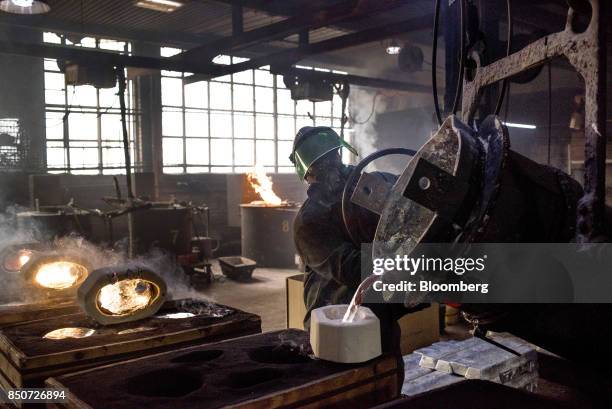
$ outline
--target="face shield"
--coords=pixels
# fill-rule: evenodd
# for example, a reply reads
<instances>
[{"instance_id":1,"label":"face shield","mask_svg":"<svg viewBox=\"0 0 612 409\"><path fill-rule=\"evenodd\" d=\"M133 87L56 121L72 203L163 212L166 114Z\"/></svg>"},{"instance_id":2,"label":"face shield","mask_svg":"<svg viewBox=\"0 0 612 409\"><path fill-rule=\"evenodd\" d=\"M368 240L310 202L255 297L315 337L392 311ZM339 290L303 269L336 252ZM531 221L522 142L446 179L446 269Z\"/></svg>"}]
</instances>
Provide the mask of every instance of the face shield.
<instances>
[{"instance_id":1,"label":"face shield","mask_svg":"<svg viewBox=\"0 0 612 409\"><path fill-rule=\"evenodd\" d=\"M354 154L358 155L357 151L350 144L343 140L330 128L314 128L315 133L306 137L297 147L290 156L290 160L294 165L300 180L304 180L306 173L313 163L328 153L337 149L344 147Z\"/></svg>"}]
</instances>

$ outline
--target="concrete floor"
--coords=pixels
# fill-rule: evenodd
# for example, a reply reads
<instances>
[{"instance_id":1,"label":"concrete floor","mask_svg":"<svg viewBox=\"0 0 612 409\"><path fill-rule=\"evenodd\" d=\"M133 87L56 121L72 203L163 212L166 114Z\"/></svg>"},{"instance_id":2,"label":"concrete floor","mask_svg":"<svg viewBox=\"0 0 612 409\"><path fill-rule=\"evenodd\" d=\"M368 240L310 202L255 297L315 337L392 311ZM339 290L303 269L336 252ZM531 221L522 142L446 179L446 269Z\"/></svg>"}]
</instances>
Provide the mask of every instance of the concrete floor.
<instances>
[{"instance_id":1,"label":"concrete floor","mask_svg":"<svg viewBox=\"0 0 612 409\"><path fill-rule=\"evenodd\" d=\"M292 275L299 274L298 270L258 268L254 270L252 280L248 282L236 282L222 275L219 265L213 262L214 282L207 288L199 291L202 296L213 301L259 315L262 320L262 331L269 331L286 329L286 303L285 282L286 278Z\"/></svg>"}]
</instances>

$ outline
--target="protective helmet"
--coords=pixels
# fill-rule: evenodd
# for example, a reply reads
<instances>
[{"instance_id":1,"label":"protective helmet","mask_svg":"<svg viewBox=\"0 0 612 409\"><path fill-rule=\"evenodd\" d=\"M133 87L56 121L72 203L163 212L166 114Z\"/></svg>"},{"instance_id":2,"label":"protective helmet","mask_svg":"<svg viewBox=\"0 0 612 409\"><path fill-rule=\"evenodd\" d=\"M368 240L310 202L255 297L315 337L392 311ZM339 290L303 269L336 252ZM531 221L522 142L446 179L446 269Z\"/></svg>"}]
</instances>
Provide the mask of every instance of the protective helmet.
<instances>
[{"instance_id":1,"label":"protective helmet","mask_svg":"<svg viewBox=\"0 0 612 409\"><path fill-rule=\"evenodd\" d=\"M294 165L297 173L301 180L303 180L309 168L319 159L328 153L345 146L353 154L358 155L357 151L348 143L340 138L334 130L329 127L315 127L307 126L300 129L295 138L292 152L289 158Z\"/></svg>"}]
</instances>

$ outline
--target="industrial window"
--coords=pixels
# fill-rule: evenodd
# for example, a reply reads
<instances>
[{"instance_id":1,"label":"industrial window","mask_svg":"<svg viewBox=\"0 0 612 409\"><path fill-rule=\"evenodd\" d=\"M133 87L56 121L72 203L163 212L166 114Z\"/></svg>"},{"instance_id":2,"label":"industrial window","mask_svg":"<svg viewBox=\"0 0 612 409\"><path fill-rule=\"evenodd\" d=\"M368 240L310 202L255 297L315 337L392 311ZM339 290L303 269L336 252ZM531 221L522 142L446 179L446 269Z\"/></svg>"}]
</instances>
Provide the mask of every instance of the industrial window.
<instances>
[{"instance_id":1,"label":"industrial window","mask_svg":"<svg viewBox=\"0 0 612 409\"><path fill-rule=\"evenodd\" d=\"M255 164L262 165L270 172L288 173L294 171L288 158L296 131L301 127L309 125L332 126L339 132L341 112L341 100L336 94L333 101L316 103L305 101L296 102L291 99L289 90L285 88L281 76L272 75L266 66L255 70L250 70L205 81L188 84L182 81L188 74L177 72L162 71L162 110L163 164L165 173L241 173L252 169ZM238 57L219 56L213 61L220 64L237 63L246 60ZM170 57L182 51L175 48L161 47L161 57Z\"/></svg>"},{"instance_id":2,"label":"industrial window","mask_svg":"<svg viewBox=\"0 0 612 409\"><path fill-rule=\"evenodd\" d=\"M123 137L119 105L118 88L98 89L92 86L67 86L55 59L44 59L44 65L46 120L46 134L47 170L51 173L96 174L125 174L124 165ZM78 39L61 36L51 33L44 33L43 41L49 43L61 44L65 46L95 48L114 52L127 53L131 51L130 43L121 41L88 37ZM132 151L132 158L136 158L133 151L133 122L135 114L132 109L132 86L129 80L126 92L126 104L128 112L128 131L130 136Z\"/></svg>"}]
</instances>

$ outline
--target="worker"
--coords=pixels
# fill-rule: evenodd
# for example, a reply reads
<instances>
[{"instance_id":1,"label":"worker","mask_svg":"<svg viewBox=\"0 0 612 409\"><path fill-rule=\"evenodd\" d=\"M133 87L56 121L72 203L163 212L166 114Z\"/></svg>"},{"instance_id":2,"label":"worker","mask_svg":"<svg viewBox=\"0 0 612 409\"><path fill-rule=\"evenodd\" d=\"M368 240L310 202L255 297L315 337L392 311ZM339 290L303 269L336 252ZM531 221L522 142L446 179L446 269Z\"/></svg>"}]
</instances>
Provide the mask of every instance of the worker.
<instances>
[{"instance_id":1,"label":"worker","mask_svg":"<svg viewBox=\"0 0 612 409\"><path fill-rule=\"evenodd\" d=\"M346 229L342 215L342 195L345 184L352 168L342 163L340 149L345 148L356 155L357 151L329 127L313 127L307 126L300 129L295 138L290 158L300 179L308 183L307 198L297 214L294 223L294 238L297 251L305 265L304 298L307 311L304 321L305 328L309 329L310 317L312 310L322 306L336 304L349 304L361 280L362 258L369 256L362 253L359 243L354 243ZM383 349L390 350L399 349L399 327L396 322L400 316L395 311L402 306L377 304L369 306L381 321L381 341ZM372 243L379 216L364 208L355 206L349 222L362 243ZM380 173L387 182L394 182L396 176L386 173ZM409 312L405 308L403 313Z\"/></svg>"}]
</instances>

